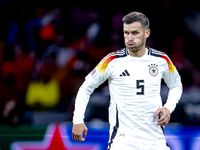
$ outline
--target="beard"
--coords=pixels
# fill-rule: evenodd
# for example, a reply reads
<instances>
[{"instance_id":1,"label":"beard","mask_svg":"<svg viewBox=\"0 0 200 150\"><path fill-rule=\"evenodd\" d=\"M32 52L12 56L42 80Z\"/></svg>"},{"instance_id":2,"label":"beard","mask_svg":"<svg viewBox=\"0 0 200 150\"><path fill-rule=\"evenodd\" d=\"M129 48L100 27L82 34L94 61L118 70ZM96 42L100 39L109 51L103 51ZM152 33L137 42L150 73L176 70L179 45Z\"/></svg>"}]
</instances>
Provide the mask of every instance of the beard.
<instances>
[{"instance_id":1,"label":"beard","mask_svg":"<svg viewBox=\"0 0 200 150\"><path fill-rule=\"evenodd\" d=\"M143 47L145 43L145 39L143 35L143 38L140 43L131 42L127 42L126 45L126 46L128 49L129 50L134 53L135 53L141 50ZM129 44L133 44L133 46L129 46Z\"/></svg>"}]
</instances>

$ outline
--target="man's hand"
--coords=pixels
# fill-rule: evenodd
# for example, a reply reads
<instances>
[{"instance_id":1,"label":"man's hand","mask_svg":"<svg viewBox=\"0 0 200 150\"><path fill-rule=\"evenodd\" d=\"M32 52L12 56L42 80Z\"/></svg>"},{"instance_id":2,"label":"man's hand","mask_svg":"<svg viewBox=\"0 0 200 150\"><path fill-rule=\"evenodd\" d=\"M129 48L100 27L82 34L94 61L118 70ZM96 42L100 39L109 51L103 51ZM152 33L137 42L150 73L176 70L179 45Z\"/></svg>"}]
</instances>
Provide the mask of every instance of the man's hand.
<instances>
[{"instance_id":1,"label":"man's hand","mask_svg":"<svg viewBox=\"0 0 200 150\"><path fill-rule=\"evenodd\" d=\"M166 126L168 123L170 119L170 112L167 108L163 107L164 108L159 108L154 115L154 117L160 114L161 112L162 116L161 118L157 120L157 124L161 126Z\"/></svg>"},{"instance_id":2,"label":"man's hand","mask_svg":"<svg viewBox=\"0 0 200 150\"><path fill-rule=\"evenodd\" d=\"M85 141L85 138L87 134L87 130L88 130L84 123L80 124L75 124L73 125L72 134L72 138L74 142L74 139L79 142L81 142ZM84 134L84 139L82 136L83 132Z\"/></svg>"}]
</instances>

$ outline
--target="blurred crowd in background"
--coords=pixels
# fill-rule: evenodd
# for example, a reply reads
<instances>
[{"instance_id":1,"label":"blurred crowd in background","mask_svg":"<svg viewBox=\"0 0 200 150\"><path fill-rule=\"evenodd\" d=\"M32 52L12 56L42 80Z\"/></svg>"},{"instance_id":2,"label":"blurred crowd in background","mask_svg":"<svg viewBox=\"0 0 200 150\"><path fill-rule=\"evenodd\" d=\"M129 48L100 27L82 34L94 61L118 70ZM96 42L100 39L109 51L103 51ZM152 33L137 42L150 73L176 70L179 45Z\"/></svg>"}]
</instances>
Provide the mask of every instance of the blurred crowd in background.
<instances>
[{"instance_id":1,"label":"blurred crowd in background","mask_svg":"<svg viewBox=\"0 0 200 150\"><path fill-rule=\"evenodd\" d=\"M164 52L169 56L177 68L182 78L184 92L180 101L172 115L171 122L179 122L183 124L196 125L200 125L200 65L198 56L200 49L200 1L196 0L162 0L117 1L107 1L103 0L99 1L86 0L66 1L58 0L54 1L40 0L0 0L0 88L0 124L18 125L21 124L47 124L51 122L71 121L74 107L74 100L78 89L85 77L98 63L106 54L120 49L124 47L123 31L122 17L132 11L139 11L144 13L150 20L150 24L151 34L147 41L147 46L151 47ZM86 121L92 121L97 120L104 121L108 121L107 111L109 103L109 92L107 82L96 89L92 96L86 112ZM161 94L164 102L166 101L168 88L162 83L162 90Z\"/></svg>"}]
</instances>

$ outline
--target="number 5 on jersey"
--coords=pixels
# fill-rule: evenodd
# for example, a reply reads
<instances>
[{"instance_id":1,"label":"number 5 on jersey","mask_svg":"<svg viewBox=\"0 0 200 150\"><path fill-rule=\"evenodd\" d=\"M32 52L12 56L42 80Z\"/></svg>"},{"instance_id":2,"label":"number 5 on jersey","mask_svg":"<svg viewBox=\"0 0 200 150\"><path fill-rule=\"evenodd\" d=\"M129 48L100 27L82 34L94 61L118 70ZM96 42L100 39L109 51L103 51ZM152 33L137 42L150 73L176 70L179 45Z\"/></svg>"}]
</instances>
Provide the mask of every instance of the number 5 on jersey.
<instances>
[{"instance_id":1,"label":"number 5 on jersey","mask_svg":"<svg viewBox=\"0 0 200 150\"><path fill-rule=\"evenodd\" d=\"M136 88L141 90L138 92L136 92L136 95L144 95L144 83L143 85L144 81L145 80L136 80Z\"/></svg>"}]
</instances>

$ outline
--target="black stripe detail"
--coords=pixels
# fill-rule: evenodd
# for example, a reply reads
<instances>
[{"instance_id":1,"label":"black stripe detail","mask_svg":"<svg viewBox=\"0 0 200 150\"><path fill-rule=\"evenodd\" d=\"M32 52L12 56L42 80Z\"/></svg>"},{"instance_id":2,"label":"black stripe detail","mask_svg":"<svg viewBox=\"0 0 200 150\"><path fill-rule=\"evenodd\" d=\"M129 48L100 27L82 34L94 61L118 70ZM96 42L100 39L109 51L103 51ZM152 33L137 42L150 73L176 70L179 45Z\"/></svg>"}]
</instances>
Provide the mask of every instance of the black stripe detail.
<instances>
[{"instance_id":1,"label":"black stripe detail","mask_svg":"<svg viewBox=\"0 0 200 150\"><path fill-rule=\"evenodd\" d=\"M127 75L123 72L122 71L123 76L125 76Z\"/></svg>"},{"instance_id":2,"label":"black stripe detail","mask_svg":"<svg viewBox=\"0 0 200 150\"><path fill-rule=\"evenodd\" d=\"M126 51L126 48L122 48L124 49L121 49L117 51L114 52L114 54L115 54L117 58L124 57L126 57L128 55Z\"/></svg>"},{"instance_id":3,"label":"black stripe detail","mask_svg":"<svg viewBox=\"0 0 200 150\"><path fill-rule=\"evenodd\" d=\"M151 48L150 47L146 47L148 48L148 55L154 56L157 57L161 57L165 55L165 53Z\"/></svg>"},{"instance_id":4,"label":"black stripe detail","mask_svg":"<svg viewBox=\"0 0 200 150\"><path fill-rule=\"evenodd\" d=\"M161 57L163 55L159 54L151 53L150 55L157 57Z\"/></svg>"},{"instance_id":5,"label":"black stripe detail","mask_svg":"<svg viewBox=\"0 0 200 150\"><path fill-rule=\"evenodd\" d=\"M147 46L146 47L148 50L148 54L149 56L151 52L151 48Z\"/></svg>"},{"instance_id":6,"label":"black stripe detail","mask_svg":"<svg viewBox=\"0 0 200 150\"><path fill-rule=\"evenodd\" d=\"M165 135L164 127L162 126L160 126L162 130L164 135ZM166 145L171 149L168 143L166 141ZM159 120L161 118L161 114L159 114Z\"/></svg>"},{"instance_id":7,"label":"black stripe detail","mask_svg":"<svg viewBox=\"0 0 200 150\"><path fill-rule=\"evenodd\" d=\"M113 143L113 140L115 137L116 136L119 125L118 115L118 111L116 108L116 124L113 128L113 131L111 135L111 139L109 144L107 145L109 145L108 148L109 146L108 150L111 148L111 144Z\"/></svg>"},{"instance_id":8,"label":"black stripe detail","mask_svg":"<svg viewBox=\"0 0 200 150\"><path fill-rule=\"evenodd\" d=\"M130 75L127 70L124 70L127 75L130 76Z\"/></svg>"}]
</instances>

